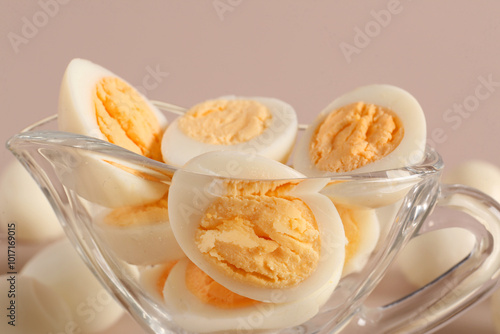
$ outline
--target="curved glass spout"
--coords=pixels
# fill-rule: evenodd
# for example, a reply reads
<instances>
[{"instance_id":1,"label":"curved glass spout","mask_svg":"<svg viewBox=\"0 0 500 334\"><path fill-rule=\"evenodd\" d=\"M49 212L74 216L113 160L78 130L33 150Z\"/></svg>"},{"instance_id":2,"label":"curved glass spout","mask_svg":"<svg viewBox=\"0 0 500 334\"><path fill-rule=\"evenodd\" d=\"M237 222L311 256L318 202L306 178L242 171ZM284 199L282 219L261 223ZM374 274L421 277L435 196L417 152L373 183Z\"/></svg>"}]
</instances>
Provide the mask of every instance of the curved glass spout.
<instances>
[{"instance_id":1,"label":"curved glass spout","mask_svg":"<svg viewBox=\"0 0 500 334\"><path fill-rule=\"evenodd\" d=\"M99 166L92 165L93 162L110 165L119 172L132 175L131 180L153 183L153 187L167 187L173 173L172 169L165 165L148 159L143 159L135 154L105 142L92 138L54 131L23 132L9 140L7 146L27 169L38 183L50 202L68 237L89 267L104 285L129 311L140 322L146 321L152 325L159 320L147 320L149 319L160 319L168 323L168 316L158 308L149 300L142 302L148 298L140 294L134 296L134 291L140 291L139 286L134 286L135 274L134 270L117 261L104 244L93 227L94 217L106 208L93 203L81 196L82 191L87 192L95 186L91 179ZM147 326L144 328L152 333L159 333L163 331L158 331ZM82 182L78 182L75 171L83 175ZM113 189L119 192L110 196L119 196L122 189ZM138 302L129 303L130 299Z\"/></svg>"}]
</instances>

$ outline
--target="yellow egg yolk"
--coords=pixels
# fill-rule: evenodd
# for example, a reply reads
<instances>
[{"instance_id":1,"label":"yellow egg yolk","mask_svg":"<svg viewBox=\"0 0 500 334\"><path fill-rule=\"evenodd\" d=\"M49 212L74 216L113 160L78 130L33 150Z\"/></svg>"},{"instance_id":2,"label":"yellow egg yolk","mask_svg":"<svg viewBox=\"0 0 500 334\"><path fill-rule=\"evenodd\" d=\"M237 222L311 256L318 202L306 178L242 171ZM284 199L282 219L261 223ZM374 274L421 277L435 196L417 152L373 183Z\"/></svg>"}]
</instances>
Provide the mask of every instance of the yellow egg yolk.
<instances>
[{"instance_id":1,"label":"yellow egg yolk","mask_svg":"<svg viewBox=\"0 0 500 334\"><path fill-rule=\"evenodd\" d=\"M136 90L118 78L114 77L104 77L96 85L93 99L96 115L98 127L108 141L129 150L155 160L162 161L162 156L160 148L162 129L156 116L147 103Z\"/></svg>"},{"instance_id":2,"label":"yellow egg yolk","mask_svg":"<svg viewBox=\"0 0 500 334\"><path fill-rule=\"evenodd\" d=\"M272 116L267 107L257 101L249 100L211 100L199 104L190 109L186 114L179 119L178 124L180 130L190 137L202 143L218 145L232 145L246 142L262 133L270 124Z\"/></svg>"},{"instance_id":3,"label":"yellow egg yolk","mask_svg":"<svg viewBox=\"0 0 500 334\"><path fill-rule=\"evenodd\" d=\"M186 288L201 301L207 304L221 308L230 309L245 307L253 305L260 302L255 300L239 295L227 289L215 281L190 261L186 269L185 278Z\"/></svg>"},{"instance_id":4,"label":"yellow egg yolk","mask_svg":"<svg viewBox=\"0 0 500 334\"><path fill-rule=\"evenodd\" d=\"M105 216L103 222L106 224L122 227L133 226L150 225L169 221L168 212L168 191L160 200L140 206L128 206L115 209Z\"/></svg>"},{"instance_id":5,"label":"yellow egg yolk","mask_svg":"<svg viewBox=\"0 0 500 334\"><path fill-rule=\"evenodd\" d=\"M320 235L315 218L311 210L302 200L281 194L290 184L278 184L263 189L263 194L257 191L258 182L250 182L248 190L243 186L230 188L232 194L220 197L210 204L206 210L197 231L195 241L199 249L207 260L230 277L239 281L266 288L282 288L293 287L311 275L317 267L320 256Z\"/></svg>"},{"instance_id":6,"label":"yellow egg yolk","mask_svg":"<svg viewBox=\"0 0 500 334\"><path fill-rule=\"evenodd\" d=\"M340 108L330 113L317 128L310 143L309 151L311 160L319 170L333 172L346 172L351 171L383 158L394 150L400 143L404 135L404 129L401 121L394 112L387 108L362 102L358 102Z\"/></svg>"},{"instance_id":7,"label":"yellow egg yolk","mask_svg":"<svg viewBox=\"0 0 500 334\"><path fill-rule=\"evenodd\" d=\"M360 244L360 229L358 223L354 217L351 210L341 205L335 205L340 216L343 224L347 242L345 249L345 263L347 263L355 256L358 251Z\"/></svg>"}]
</instances>

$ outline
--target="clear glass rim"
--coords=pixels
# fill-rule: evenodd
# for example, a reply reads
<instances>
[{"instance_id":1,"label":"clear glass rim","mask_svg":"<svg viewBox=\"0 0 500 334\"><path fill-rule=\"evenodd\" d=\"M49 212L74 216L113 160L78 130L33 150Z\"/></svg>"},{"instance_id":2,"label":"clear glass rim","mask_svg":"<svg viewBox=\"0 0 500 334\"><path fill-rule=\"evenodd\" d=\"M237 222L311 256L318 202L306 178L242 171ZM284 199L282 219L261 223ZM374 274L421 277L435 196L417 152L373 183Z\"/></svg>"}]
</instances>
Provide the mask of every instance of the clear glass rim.
<instances>
[{"instance_id":1,"label":"clear glass rim","mask_svg":"<svg viewBox=\"0 0 500 334\"><path fill-rule=\"evenodd\" d=\"M155 170L165 170L172 173L182 168L150 159L103 140L88 136L55 130L40 130L40 128L56 121L58 116L55 114L40 120L25 128L19 133L10 138L7 142L7 148L12 151L12 147L16 141L27 141L62 145L63 146L95 151L97 153L114 156L120 161L126 161L132 164L137 163ZM268 181L319 179L329 179L333 181L364 180L388 180L388 174L394 175L390 177L391 181L400 181L404 182L414 178L418 178L424 175L433 174L440 172L444 166L442 159L438 152L430 146L426 145L423 159L420 163L399 168L388 169L371 172L361 172L335 173L315 177L272 179L258 179L244 178L245 181ZM189 173L208 176L220 179L237 179L239 178L210 175L189 171L185 172ZM85 142L85 145L78 145L81 141ZM305 128L299 126L298 130L301 131Z\"/></svg>"}]
</instances>

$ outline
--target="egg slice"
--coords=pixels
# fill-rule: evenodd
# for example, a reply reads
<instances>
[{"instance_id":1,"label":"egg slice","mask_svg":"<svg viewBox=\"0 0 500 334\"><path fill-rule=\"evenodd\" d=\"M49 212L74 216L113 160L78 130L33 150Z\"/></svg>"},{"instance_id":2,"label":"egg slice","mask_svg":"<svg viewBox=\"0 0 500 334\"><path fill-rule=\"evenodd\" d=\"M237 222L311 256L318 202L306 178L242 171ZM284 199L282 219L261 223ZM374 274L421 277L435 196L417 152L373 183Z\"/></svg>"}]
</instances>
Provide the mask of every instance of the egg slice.
<instances>
[{"instance_id":1,"label":"egg slice","mask_svg":"<svg viewBox=\"0 0 500 334\"><path fill-rule=\"evenodd\" d=\"M315 316L318 312L320 307L324 305L334 290L334 285L328 284L303 298L303 299L287 303L283 302L285 294L278 291L273 295L273 302L269 303L260 302L237 295L226 289L213 280L188 260L184 259L175 265L168 274L163 290L164 302L172 316L173 321L182 329L198 333L217 332L232 333L253 332L263 330L278 329L300 325Z\"/></svg>"},{"instance_id":2,"label":"egg slice","mask_svg":"<svg viewBox=\"0 0 500 334\"><path fill-rule=\"evenodd\" d=\"M189 259L221 285L240 295L261 301L271 301L274 293L282 291L285 301L301 299L328 283L335 285L339 280L345 256L345 236L341 220L332 202L318 192L328 181L321 179L302 179L303 175L289 167L273 160L259 156L250 157L241 152L219 151L204 154L191 160L173 176L169 197L169 213L172 229L179 244ZM229 176L232 178L222 178L218 176Z\"/></svg>"},{"instance_id":3,"label":"egg slice","mask_svg":"<svg viewBox=\"0 0 500 334\"><path fill-rule=\"evenodd\" d=\"M2 321L0 321L0 332L4 334L35 333L75 333L79 331L79 327L74 320L66 302L59 296L55 290L48 286L31 277L14 275L0 275L0 304L2 307Z\"/></svg>"},{"instance_id":4,"label":"egg slice","mask_svg":"<svg viewBox=\"0 0 500 334\"><path fill-rule=\"evenodd\" d=\"M363 269L376 246L378 242L380 234L380 225L374 209L355 209L336 204L336 207L342 220L347 240L345 264L342 276L350 275L348 274L358 272Z\"/></svg>"},{"instance_id":5,"label":"egg slice","mask_svg":"<svg viewBox=\"0 0 500 334\"><path fill-rule=\"evenodd\" d=\"M181 166L194 157L210 151L228 150L244 152L249 155L261 155L282 162L287 161L293 147L297 132L298 125L295 110L288 104L275 98L254 97L224 96L219 98L203 102L193 107L171 124L164 134L161 147L164 161L169 164L176 166Z\"/></svg>"},{"instance_id":6,"label":"egg slice","mask_svg":"<svg viewBox=\"0 0 500 334\"><path fill-rule=\"evenodd\" d=\"M164 296L163 295L163 290L167 279L170 273L173 268L180 260L174 260L163 263L151 266L137 267L139 270L139 284L144 291L150 296L158 302L163 303Z\"/></svg>"},{"instance_id":7,"label":"egg slice","mask_svg":"<svg viewBox=\"0 0 500 334\"><path fill-rule=\"evenodd\" d=\"M330 175L338 173L369 172L400 168L418 163L424 157L426 137L426 126L424 114L417 100L408 92L395 86L378 84L360 87L337 98L324 109L317 118L307 129L298 144L294 156L294 167L307 176L319 176Z\"/></svg>"},{"instance_id":8,"label":"egg slice","mask_svg":"<svg viewBox=\"0 0 500 334\"><path fill-rule=\"evenodd\" d=\"M67 67L60 88L58 112L58 125L60 130L97 138L122 147L136 153L161 162L161 138L168 122L163 114L132 86L124 80L105 68L84 59L73 59ZM138 204L142 204L162 197L166 190L165 184L148 180L142 174L120 165L102 161L97 155L87 156L82 151L82 156L72 164L74 175L66 177L71 178L78 194L90 201L109 207Z\"/></svg>"},{"instance_id":9,"label":"egg slice","mask_svg":"<svg viewBox=\"0 0 500 334\"><path fill-rule=\"evenodd\" d=\"M19 240L32 241L45 241L61 237L65 234L48 200L38 185L26 169L17 160L13 160L5 167L0 177L0 230L7 234L9 229L9 224L14 224L16 236Z\"/></svg>"},{"instance_id":10,"label":"egg slice","mask_svg":"<svg viewBox=\"0 0 500 334\"><path fill-rule=\"evenodd\" d=\"M80 327L82 332L96 332L107 329L123 315L123 309L103 287L83 261L67 239L63 239L48 246L28 261L21 271L21 275L25 277L31 277L51 288L66 302L76 324Z\"/></svg>"},{"instance_id":11,"label":"egg slice","mask_svg":"<svg viewBox=\"0 0 500 334\"><path fill-rule=\"evenodd\" d=\"M172 231L169 221L167 195L157 201L138 206L128 206L105 211L98 220L96 219L95 230L109 248L113 250L116 256L130 264L137 265L152 265L178 259L184 257L184 253L178 244Z\"/></svg>"}]
</instances>

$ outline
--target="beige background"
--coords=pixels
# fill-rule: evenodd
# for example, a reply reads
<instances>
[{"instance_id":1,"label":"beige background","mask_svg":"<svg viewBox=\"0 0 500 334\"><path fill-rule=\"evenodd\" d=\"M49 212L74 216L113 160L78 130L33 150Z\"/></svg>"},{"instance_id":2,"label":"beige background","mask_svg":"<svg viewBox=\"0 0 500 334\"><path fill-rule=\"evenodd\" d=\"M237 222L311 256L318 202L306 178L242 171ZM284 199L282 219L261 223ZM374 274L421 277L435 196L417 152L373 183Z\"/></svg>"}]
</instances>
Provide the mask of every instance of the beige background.
<instances>
[{"instance_id":1,"label":"beige background","mask_svg":"<svg viewBox=\"0 0 500 334\"><path fill-rule=\"evenodd\" d=\"M357 86L372 83L390 83L406 89L416 96L426 112L429 141L439 150L448 168L470 158L479 158L500 165L499 143L500 135L500 21L498 17L500 2L491 0L478 2L453 0L439 1L384 0L370 1L270 1L258 0L152 1L2 0L0 6L0 142L4 142L17 131L43 117L56 113L59 84L67 63L74 57L87 58L115 72L145 92L152 99L166 101L183 106L190 106L202 100L228 94L271 96L285 100L295 107L302 123L308 123L335 97ZM477 322L470 314L439 333L492 333L487 307L483 304L472 311L483 317ZM2 144L0 151L0 169L12 157Z\"/></svg>"}]
</instances>

